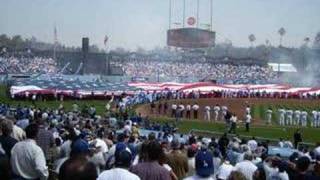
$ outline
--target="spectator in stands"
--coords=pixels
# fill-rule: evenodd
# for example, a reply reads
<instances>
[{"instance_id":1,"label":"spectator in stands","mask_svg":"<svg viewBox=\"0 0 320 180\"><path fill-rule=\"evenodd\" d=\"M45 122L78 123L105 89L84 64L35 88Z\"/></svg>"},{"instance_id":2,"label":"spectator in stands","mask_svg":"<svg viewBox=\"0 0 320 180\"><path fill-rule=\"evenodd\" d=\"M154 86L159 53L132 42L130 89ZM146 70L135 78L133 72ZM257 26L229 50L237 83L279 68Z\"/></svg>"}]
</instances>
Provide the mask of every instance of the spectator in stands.
<instances>
[{"instance_id":1,"label":"spectator in stands","mask_svg":"<svg viewBox=\"0 0 320 180\"><path fill-rule=\"evenodd\" d=\"M97 180L140 180L140 178L136 175L128 171L129 166L130 167L132 159L132 157L131 153L127 150L123 150L118 154L116 155L115 160L115 168L112 168L114 169L104 171L98 176Z\"/></svg>"},{"instance_id":2,"label":"spectator in stands","mask_svg":"<svg viewBox=\"0 0 320 180\"><path fill-rule=\"evenodd\" d=\"M229 176L228 179L229 180L247 180L247 179L241 172L237 171L232 171Z\"/></svg>"},{"instance_id":3,"label":"spectator in stands","mask_svg":"<svg viewBox=\"0 0 320 180\"><path fill-rule=\"evenodd\" d=\"M4 150L2 148L0 143L0 175L1 179L7 180L11 179L11 174L12 172L11 173L10 161L7 155L6 155Z\"/></svg>"},{"instance_id":4,"label":"spectator in stands","mask_svg":"<svg viewBox=\"0 0 320 180\"><path fill-rule=\"evenodd\" d=\"M303 156L299 158L296 162L296 171L293 177L295 177L292 179L296 180L305 179L315 179L316 177L312 174L310 173L309 169L310 163L311 163L309 158L305 156Z\"/></svg>"},{"instance_id":5,"label":"spectator in stands","mask_svg":"<svg viewBox=\"0 0 320 180\"><path fill-rule=\"evenodd\" d=\"M234 169L233 165L231 165L229 160L227 159L225 160L224 161L218 169L216 173L215 171L215 175L218 180L224 180L228 179L228 178L233 170Z\"/></svg>"},{"instance_id":6,"label":"spectator in stands","mask_svg":"<svg viewBox=\"0 0 320 180\"><path fill-rule=\"evenodd\" d=\"M172 167L174 173L177 175L178 179L181 179L185 177L188 172L189 168L188 167L188 160L184 153L183 154L180 150L180 144L178 140L176 139L175 139L171 142L171 146L172 150L168 155L167 153L168 160L168 164L171 168Z\"/></svg>"},{"instance_id":7,"label":"spectator in stands","mask_svg":"<svg viewBox=\"0 0 320 180\"><path fill-rule=\"evenodd\" d=\"M206 149L202 149L198 151L195 158L195 163L196 173L192 176L186 178L183 180L199 180L204 179L208 180L212 180L214 179L210 176L214 173L214 169L213 158L212 153Z\"/></svg>"},{"instance_id":8,"label":"spectator in stands","mask_svg":"<svg viewBox=\"0 0 320 180\"><path fill-rule=\"evenodd\" d=\"M79 156L76 158L71 158L66 161L61 167L59 175L59 180L96 180L97 176L97 174L96 169L94 164L88 161L85 157L86 156Z\"/></svg>"},{"instance_id":9,"label":"spectator in stands","mask_svg":"<svg viewBox=\"0 0 320 180\"><path fill-rule=\"evenodd\" d=\"M252 180L254 174L257 169L256 165L255 165L251 162L253 159L253 155L249 153L246 153L244 156L244 161L240 162L236 164L234 169L235 171L239 171L241 173L245 176L247 180Z\"/></svg>"},{"instance_id":10,"label":"spectator in stands","mask_svg":"<svg viewBox=\"0 0 320 180\"><path fill-rule=\"evenodd\" d=\"M5 152L5 154L9 159L11 156L11 151L14 146L18 141L14 138L11 136L13 129L13 125L12 121L8 120L9 119L5 119L0 122L0 126L2 134L0 137L0 143L2 147Z\"/></svg>"},{"instance_id":11,"label":"spectator in stands","mask_svg":"<svg viewBox=\"0 0 320 180\"><path fill-rule=\"evenodd\" d=\"M46 164L46 161L45 156L41 148L37 145L35 140L38 134L39 129L37 124L31 124L27 126L25 130L27 139L23 141L16 143L11 152L11 165L13 172L18 178L31 179L47 179L49 175L48 168ZM30 166L31 163L34 166Z\"/></svg>"},{"instance_id":12,"label":"spectator in stands","mask_svg":"<svg viewBox=\"0 0 320 180\"><path fill-rule=\"evenodd\" d=\"M132 166L130 169L131 172L139 176L141 180L151 180L149 179L158 180L171 180L170 172L159 164L159 161L162 156L163 151L159 143L153 140L149 142L144 142L146 143L144 148L142 149L141 150L139 157L141 158L140 162L136 165Z\"/></svg>"},{"instance_id":13,"label":"spectator in stands","mask_svg":"<svg viewBox=\"0 0 320 180\"><path fill-rule=\"evenodd\" d=\"M198 148L196 144L192 144L191 147L189 147L187 151L188 161L188 175L190 176L194 174L195 170L195 155L197 151L197 147Z\"/></svg>"},{"instance_id":14,"label":"spectator in stands","mask_svg":"<svg viewBox=\"0 0 320 180\"><path fill-rule=\"evenodd\" d=\"M39 146L40 146L44 153L46 157L46 160L48 160L52 157L51 156L49 152L50 148L52 148L53 147L55 142L52 132L50 132L47 128L45 124L46 119L47 121L48 115L45 111L42 115L41 119L38 120L39 130L38 135L36 141Z\"/></svg>"}]
</instances>

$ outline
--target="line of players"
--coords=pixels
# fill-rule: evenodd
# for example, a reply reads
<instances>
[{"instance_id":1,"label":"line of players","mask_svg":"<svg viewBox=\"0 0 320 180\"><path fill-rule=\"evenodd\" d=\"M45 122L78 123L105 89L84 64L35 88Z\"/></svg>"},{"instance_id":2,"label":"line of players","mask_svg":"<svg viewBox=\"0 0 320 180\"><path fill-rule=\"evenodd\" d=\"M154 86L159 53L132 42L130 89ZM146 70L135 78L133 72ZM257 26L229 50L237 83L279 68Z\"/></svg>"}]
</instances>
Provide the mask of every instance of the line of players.
<instances>
[{"instance_id":1,"label":"line of players","mask_svg":"<svg viewBox=\"0 0 320 180\"><path fill-rule=\"evenodd\" d=\"M188 119L194 118L192 119L198 119L198 111L200 110L200 106L196 103L192 104L181 104L183 103L177 104L173 103L170 108L171 112L170 111L171 117L175 117L182 118L184 117ZM223 121L226 114L227 114L228 108L227 106L219 106L218 104L213 107L207 106L204 107L204 119L207 121L219 121L219 120ZM160 102L156 104L155 103L151 103L151 113L155 114L156 110L158 114L167 114L169 109L169 104L165 101L162 105L162 102Z\"/></svg>"},{"instance_id":2,"label":"line of players","mask_svg":"<svg viewBox=\"0 0 320 180\"><path fill-rule=\"evenodd\" d=\"M177 117L181 118L186 117L184 118L191 119L189 118L193 117L193 119L198 119L198 112L200 109L199 105L196 103L192 104L194 105L186 104L187 105L179 104L172 104L171 107L171 116L173 117ZM218 121L225 121L225 117L228 111L228 107L223 105L224 106L220 106L219 104L217 104L211 108L210 106L204 106L203 110L204 114L204 120L209 122L213 121L217 122ZM160 109L158 109L159 113L160 115ZM185 113L185 117L184 115Z\"/></svg>"},{"instance_id":3,"label":"line of players","mask_svg":"<svg viewBox=\"0 0 320 180\"><path fill-rule=\"evenodd\" d=\"M278 121L279 125L284 126L300 126L307 127L308 121L308 112L304 110L303 111L297 110L293 110L287 109L280 108L282 109L278 109ZM312 127L320 127L320 111L313 110L311 113L313 117L309 118L311 128ZM266 118L267 124L271 124L273 112L271 108L269 108L266 112Z\"/></svg>"}]
</instances>

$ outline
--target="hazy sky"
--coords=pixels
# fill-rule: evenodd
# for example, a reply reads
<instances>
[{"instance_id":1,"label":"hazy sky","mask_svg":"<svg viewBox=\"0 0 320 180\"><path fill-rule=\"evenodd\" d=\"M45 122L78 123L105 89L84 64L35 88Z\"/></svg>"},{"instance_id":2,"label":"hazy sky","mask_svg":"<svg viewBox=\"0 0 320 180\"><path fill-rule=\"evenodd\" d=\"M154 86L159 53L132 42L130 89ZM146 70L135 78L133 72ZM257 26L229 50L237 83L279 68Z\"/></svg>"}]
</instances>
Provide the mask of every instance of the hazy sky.
<instances>
[{"instance_id":1,"label":"hazy sky","mask_svg":"<svg viewBox=\"0 0 320 180\"><path fill-rule=\"evenodd\" d=\"M81 42L81 37L86 36L90 37L90 44L97 44L102 49L104 36L108 35L110 39L110 48L121 47L135 50L138 46L149 49L159 46L162 47L166 45L166 31L168 28L169 0L0 0L0 34L5 33L11 35L20 34L24 37L29 37L34 36L38 39L48 42L53 42L53 35L54 23L57 27L59 41L64 44L80 46ZM217 42L222 42L229 38L235 46L249 46L248 36L251 32L257 37L256 44L264 43L266 39L270 40L272 44L278 45L279 39L277 32L280 27L284 27L287 31L284 41L284 45L289 46L300 46L305 37L309 37L313 39L315 35L320 29L320 0L213 0L213 28L217 33ZM200 23L209 23L210 8L210 0L200 0ZM173 0L172 18L172 22L182 22L182 0ZM196 16L196 0L186 0L187 8L186 16Z\"/></svg>"}]
</instances>

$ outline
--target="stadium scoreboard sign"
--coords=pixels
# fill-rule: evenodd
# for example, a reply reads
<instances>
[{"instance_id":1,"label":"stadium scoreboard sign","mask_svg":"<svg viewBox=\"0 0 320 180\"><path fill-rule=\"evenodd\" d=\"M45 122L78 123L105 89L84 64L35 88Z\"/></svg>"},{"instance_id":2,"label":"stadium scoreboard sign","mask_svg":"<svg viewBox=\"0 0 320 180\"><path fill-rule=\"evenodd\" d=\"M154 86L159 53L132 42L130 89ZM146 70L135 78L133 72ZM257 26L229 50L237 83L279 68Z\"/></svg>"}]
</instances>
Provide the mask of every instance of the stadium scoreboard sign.
<instances>
[{"instance_id":1,"label":"stadium scoreboard sign","mask_svg":"<svg viewBox=\"0 0 320 180\"><path fill-rule=\"evenodd\" d=\"M171 29L167 31L167 45L170 46L185 48L204 48L211 47L215 45L215 32L207 30L195 28L181 28L177 29Z\"/></svg>"}]
</instances>

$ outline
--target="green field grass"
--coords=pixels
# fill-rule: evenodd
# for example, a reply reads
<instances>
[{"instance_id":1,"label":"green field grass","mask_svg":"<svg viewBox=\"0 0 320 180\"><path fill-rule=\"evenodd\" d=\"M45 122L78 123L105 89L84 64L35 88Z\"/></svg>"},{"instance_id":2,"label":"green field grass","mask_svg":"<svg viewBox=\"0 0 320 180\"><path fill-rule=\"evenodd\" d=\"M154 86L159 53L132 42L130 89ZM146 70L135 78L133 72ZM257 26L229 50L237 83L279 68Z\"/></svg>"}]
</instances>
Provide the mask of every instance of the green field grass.
<instances>
[{"instance_id":1,"label":"green field grass","mask_svg":"<svg viewBox=\"0 0 320 180\"><path fill-rule=\"evenodd\" d=\"M285 128L277 126L272 126L256 125L250 128L250 132L246 132L243 124L238 124L237 134L245 136L265 138L278 140L280 137L286 139L293 140L293 135L297 127L287 127ZM177 126L179 128L179 132L186 133L190 132L192 130L215 131L216 132L225 132L226 130L225 124L221 123L198 122L200 120L182 120L182 122L178 123ZM315 128L301 128L302 133L304 142L309 143L313 143L320 142L320 130ZM152 118L153 121L164 123L165 122L174 122L173 118Z\"/></svg>"},{"instance_id":2,"label":"green field grass","mask_svg":"<svg viewBox=\"0 0 320 180\"><path fill-rule=\"evenodd\" d=\"M279 139L280 137L292 140L293 133L297 129L296 127L282 128L284 127L274 126L256 125L252 127L250 132L245 132L244 128L240 125L236 132L241 135L262 137L265 138ZM252 105L252 111L253 117L256 118L265 119L265 113L268 107L271 107L273 110L273 123L277 125L277 109L281 108L306 110L310 113L314 109L319 110L319 107L314 106L304 106L297 104L274 105L272 104L264 104L260 105ZM179 131L184 133L188 132L193 129L203 130L210 131L225 132L225 125L218 123L213 123L194 121L184 121L178 124ZM72 104L77 103L80 107L94 105L96 108L98 114L102 115L104 111L107 102L102 100L67 100L62 103L67 110L71 110ZM320 129L313 128L307 127L309 128L302 128L303 138L305 142L315 143L316 142L320 142ZM10 99L6 94L5 86L0 86L0 102L8 103L12 105L32 105L32 101L14 100ZM59 101L51 101L41 102L39 101L35 103L37 107L54 109L52 108L58 108L61 102ZM158 117L156 118L152 118L152 120L162 122L172 122L172 119L168 118Z\"/></svg>"},{"instance_id":3,"label":"green field grass","mask_svg":"<svg viewBox=\"0 0 320 180\"><path fill-rule=\"evenodd\" d=\"M66 110L71 110L74 103L76 103L78 104L80 109L86 105L88 106L93 105L95 106L97 113L98 114L103 114L103 113L105 110L105 106L107 102L108 101L100 100L84 100L78 101L80 100L67 100L62 103ZM20 105L23 106L29 106L33 105L31 101L19 100L13 100L7 96L5 86L0 86L0 102L7 103L14 106ZM60 101L56 101L52 100L54 101L44 101L46 102L40 101L36 101L35 104L36 107L45 108L55 109L58 108L61 103Z\"/></svg>"}]
</instances>

